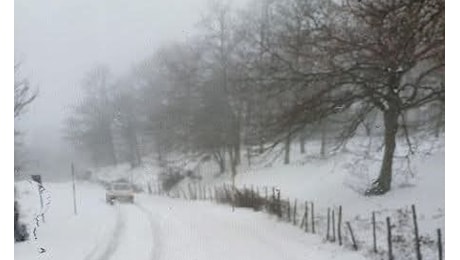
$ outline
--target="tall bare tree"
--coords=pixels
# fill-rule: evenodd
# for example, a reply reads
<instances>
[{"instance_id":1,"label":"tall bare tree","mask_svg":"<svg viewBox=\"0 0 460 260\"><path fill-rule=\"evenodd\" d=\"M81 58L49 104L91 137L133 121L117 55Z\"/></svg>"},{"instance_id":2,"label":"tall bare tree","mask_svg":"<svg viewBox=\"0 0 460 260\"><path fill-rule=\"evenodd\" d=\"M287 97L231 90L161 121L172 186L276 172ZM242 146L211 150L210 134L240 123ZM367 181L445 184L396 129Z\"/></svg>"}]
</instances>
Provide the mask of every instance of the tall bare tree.
<instances>
[{"instance_id":1,"label":"tall bare tree","mask_svg":"<svg viewBox=\"0 0 460 260\"><path fill-rule=\"evenodd\" d=\"M301 126L312 120L311 115L317 120L353 107L355 112L344 127L341 135L344 139L351 137L368 113L376 109L383 113L384 129L384 155L379 177L365 194L372 195L384 194L391 188L393 158L396 146L396 136L401 127L399 120L404 111L444 99L443 75L444 71L444 1L440 0L403 0L391 1L378 0L374 1L349 1L345 6L331 5L335 11L312 29L316 34L311 44L323 57L324 65L321 71L306 73L295 69L293 62L285 58L278 52L274 52L274 56L285 62L287 67L297 75L298 79L306 83L322 84L326 87L311 92L283 115L284 130L295 124ZM316 23L317 15L306 17Z\"/></svg>"},{"instance_id":2,"label":"tall bare tree","mask_svg":"<svg viewBox=\"0 0 460 260\"><path fill-rule=\"evenodd\" d=\"M109 69L105 66L98 66L87 74L82 83L84 94L82 99L75 107L74 112L66 121L65 136L78 147L91 154L92 160L98 165L117 165L117 159L113 135L113 128L115 117L115 113L113 101L110 91L110 78Z\"/></svg>"}]
</instances>

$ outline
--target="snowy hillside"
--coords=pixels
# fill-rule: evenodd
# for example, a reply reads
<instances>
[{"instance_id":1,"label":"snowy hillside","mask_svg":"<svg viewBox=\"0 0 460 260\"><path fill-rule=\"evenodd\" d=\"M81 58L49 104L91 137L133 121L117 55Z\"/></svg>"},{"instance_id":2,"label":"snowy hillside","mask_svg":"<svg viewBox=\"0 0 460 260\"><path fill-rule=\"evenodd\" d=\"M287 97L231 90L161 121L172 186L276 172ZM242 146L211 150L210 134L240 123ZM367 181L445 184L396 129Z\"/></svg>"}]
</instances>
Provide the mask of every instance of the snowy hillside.
<instances>
[{"instance_id":1,"label":"snowy hillside","mask_svg":"<svg viewBox=\"0 0 460 260\"><path fill-rule=\"evenodd\" d=\"M290 165L283 165L281 158L274 158L276 152L262 158L253 158L251 167L244 158L236 179L237 186L253 186L262 189L266 187L277 187L281 189L281 195L293 199L314 201L324 205L346 205L349 212L363 213L379 209L404 207L415 203L422 212L432 212L444 209L444 138L428 140L419 144L416 148L415 154L410 157L409 168L405 157L405 146L401 145L399 151L402 156L396 156L394 164L393 190L382 196L369 197L363 196L364 190L368 188L377 175L380 165L380 151L375 151L366 156L361 144L368 144L362 139L355 139L349 142L347 149L332 153L325 160L319 157L319 143L314 142L307 144L307 154L301 154L293 146ZM111 181L120 178L133 179L135 183L145 186L150 182L153 186L163 168L156 166L152 160L139 167L132 170L128 165L121 165L117 167L108 167L95 170L94 178ZM199 164L192 160L188 168L194 168L195 173L202 177L201 184L211 186L230 182L230 177L228 173L219 175L217 166L213 161L209 161ZM185 178L179 186L185 187L192 180ZM376 140L373 147L378 147ZM186 164L181 167L186 168Z\"/></svg>"},{"instance_id":2,"label":"snowy hillside","mask_svg":"<svg viewBox=\"0 0 460 260\"><path fill-rule=\"evenodd\" d=\"M227 206L154 197L145 193L136 195L136 206L124 205L109 207L104 200L105 192L101 185L88 182L77 182L77 195L78 215L73 215L71 183L45 183L46 190L44 195L46 223L39 221L36 241L33 234L40 212L37 185L29 181L16 182L16 189L21 208L21 219L29 228L32 240L18 244L14 248L19 259L34 259L40 247L44 248L51 259L103 259L110 256L114 259L124 259L133 251L139 251L139 259L147 259L153 255L162 255L164 259L187 259L188 253L208 259L223 255L230 255L229 248L213 245L212 250L206 245L215 240L207 238L219 236L228 243L232 243L233 256L238 255L238 259L302 259L307 255L319 259L346 259L335 245L322 244L324 240L327 208L343 207L343 218L354 226L358 244L365 249L359 255L350 253L349 259L358 259L362 256L376 260L376 255L369 254L370 221L371 213L376 212L378 235L378 247L380 252L385 252L384 219L389 215L396 224L394 232L404 242L396 243L394 251L400 256L412 257L412 225L410 221L410 205L415 204L417 208L420 233L425 240L422 250L424 256L434 257L436 252L434 241L436 228L441 228L444 234L444 140L439 139L424 141L417 148L417 153L411 157L410 174L403 168L396 168L393 189L383 196L369 197L363 196L363 191L375 176L374 172L379 168L378 152L371 153L365 160L359 150L362 140L356 140L349 143L346 150L331 153L324 160L317 156L318 146L311 142L307 155L293 152L291 164L285 166L279 158L271 158L270 163L258 163L254 157L251 167L244 161L236 180L237 187L253 187L263 194L266 187L269 193L273 187L279 188L283 199L299 201L299 213L303 210L303 201L315 202L318 235L305 235L300 229L296 229L263 214L241 209L234 215ZM155 190L159 175L164 170L152 161L144 160L144 166L132 169L127 165L94 169L92 181L103 182L121 179L131 180L147 193L149 184ZM217 165L211 161L201 163L191 160L187 167L196 171L203 179L184 178L173 190L186 190L188 183L211 187L231 182L228 174L219 175ZM264 243L276 243L277 247L283 246L283 252L292 252L282 256L268 250ZM241 237L245 237L244 241L261 250L252 252L245 249L247 245L237 242ZM142 235L141 244L135 243L125 237L128 231L130 237ZM291 241L281 245L276 237L283 234ZM259 232L264 242L247 238ZM183 230L190 229L190 236L183 237ZM180 251L171 250L179 246L186 249ZM66 256L69 251L73 252L73 258ZM301 244L310 244L304 249ZM250 229L249 233L242 232Z\"/></svg>"},{"instance_id":3,"label":"snowy hillside","mask_svg":"<svg viewBox=\"0 0 460 260\"><path fill-rule=\"evenodd\" d=\"M280 159L272 157L254 158L250 167L244 158L236 179L237 186L278 187L282 190L282 195L295 199L316 201L321 204L332 205L347 204L349 210L358 213L378 208L396 208L405 206L415 203L421 210L429 212L444 208L444 138L425 141L419 145L415 154L411 156L409 173L405 159L396 155L393 182L393 189L383 196L369 197L363 196L364 191L377 176L380 165L380 152L373 152L366 159L361 147L364 140L358 139L350 141L346 150L332 153L325 159L319 158L319 143L310 143L306 154L301 154L293 148L290 165L284 165ZM127 165L101 168L95 170L94 178L111 181L119 178L133 179L135 183L145 185L150 182L154 183L162 169L150 161L138 168L132 169ZM196 161L191 161L197 174L202 176L202 185L218 185L231 180L228 172L219 176L217 165L211 161L204 162L197 166ZM185 186L188 181L187 177L180 185ZM401 154L404 155L404 146L400 145ZM257 161L265 161L268 158L269 163L262 163ZM184 169L188 166L181 165Z\"/></svg>"},{"instance_id":4,"label":"snowy hillside","mask_svg":"<svg viewBox=\"0 0 460 260\"><path fill-rule=\"evenodd\" d=\"M307 146L307 154L300 154L296 149L292 149L290 165L283 165L282 156L277 156L276 151L264 157L252 158L251 165L244 159L235 182L238 187L253 187L263 193L266 188L270 192L273 186L281 190L281 197L292 201L296 200L303 204L303 201L310 201L315 203L319 217L325 219L327 208L342 206L344 210L344 218L353 222L357 227L358 239L365 243L369 232L369 224L372 212L376 213L377 219L383 230L385 217L390 216L397 221L405 223L400 231L406 235L411 234L410 209L412 204L416 205L421 235L433 240L437 227L444 233L444 184L445 180L444 157L444 139L419 137L413 148L415 153L410 157L409 165L405 157L408 148L401 141L395 158L393 184L392 190L383 196L368 197L363 195L364 191L371 183L378 173L381 153L378 149L378 140L373 140L371 153L365 153L369 147L367 139L356 138L349 142L346 149L332 152L323 160L319 155L319 142L310 142ZM201 181L195 179L185 178L174 189L179 190L186 190L189 183L199 183L204 186L217 186L231 181L228 172L220 176L217 164L211 161L199 163L195 160L184 167L192 168L202 177ZM123 166L99 170L95 175L106 180L110 176L123 176L134 179L134 182L146 186L149 179L152 186L156 185L157 176L163 169L147 164L141 168L130 170ZM435 252L433 242L427 242L431 250L426 255ZM382 237L381 246L385 243ZM404 238L409 241L410 237Z\"/></svg>"}]
</instances>

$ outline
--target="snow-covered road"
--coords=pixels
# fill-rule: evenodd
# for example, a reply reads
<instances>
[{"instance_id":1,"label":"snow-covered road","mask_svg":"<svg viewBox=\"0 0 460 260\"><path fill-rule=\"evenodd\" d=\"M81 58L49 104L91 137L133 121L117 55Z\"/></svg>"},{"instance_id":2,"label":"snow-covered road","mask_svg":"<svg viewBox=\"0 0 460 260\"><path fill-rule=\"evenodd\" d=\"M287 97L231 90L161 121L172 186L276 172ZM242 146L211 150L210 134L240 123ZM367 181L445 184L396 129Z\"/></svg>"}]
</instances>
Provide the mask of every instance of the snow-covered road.
<instances>
[{"instance_id":1,"label":"snow-covered road","mask_svg":"<svg viewBox=\"0 0 460 260\"><path fill-rule=\"evenodd\" d=\"M113 229L109 239L99 244L96 244L93 250L85 258L85 260L104 260L108 259L119 260L124 260L134 256L133 252L135 252L136 259L145 260L157 259L156 254L157 250L153 250L152 245L156 245L158 243L153 239L156 232L153 228L153 222L149 213L136 205L113 205L116 209L116 224Z\"/></svg>"},{"instance_id":2,"label":"snow-covered road","mask_svg":"<svg viewBox=\"0 0 460 260\"><path fill-rule=\"evenodd\" d=\"M130 260L170 260L195 259L199 260L214 259L261 259L265 260L278 259L351 259L355 260L364 259L361 254L330 244L324 244L318 236L305 234L300 229L279 221L263 213L245 209L236 209L233 213L230 207L206 202L187 201L139 194L134 205L128 204L105 205L103 198L103 189L91 184L79 184L79 214L73 217L68 205L69 194L64 187L67 184L49 184L48 187L54 198L47 217L47 222L41 226L38 232L38 240L15 245L15 259L41 259ZM43 246L47 251L43 254L37 254L37 245Z\"/></svg>"},{"instance_id":3,"label":"snow-covered road","mask_svg":"<svg viewBox=\"0 0 460 260\"><path fill-rule=\"evenodd\" d=\"M216 205L208 202L192 202L156 197L152 198L141 196L138 201L151 215L156 226L157 235L161 239L161 243L153 247L157 254L155 259L262 259L266 260L273 259L363 259L361 256L333 245L322 244L320 237L305 234L299 229L270 217L263 213L245 209L236 209L234 213L229 206Z\"/></svg>"}]
</instances>

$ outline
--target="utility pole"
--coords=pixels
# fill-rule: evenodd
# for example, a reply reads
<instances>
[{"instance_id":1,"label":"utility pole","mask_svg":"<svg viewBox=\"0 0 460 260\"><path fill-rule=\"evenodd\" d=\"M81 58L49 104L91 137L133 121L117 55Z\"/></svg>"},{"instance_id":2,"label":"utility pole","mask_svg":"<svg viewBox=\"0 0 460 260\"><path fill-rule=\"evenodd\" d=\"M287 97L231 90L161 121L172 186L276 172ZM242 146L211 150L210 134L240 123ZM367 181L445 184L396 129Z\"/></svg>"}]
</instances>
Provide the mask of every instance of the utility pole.
<instances>
[{"instance_id":1,"label":"utility pole","mask_svg":"<svg viewBox=\"0 0 460 260\"><path fill-rule=\"evenodd\" d=\"M76 200L76 196L75 179L75 174L74 165L75 164L71 163L71 170L73 186L73 200L74 210L74 214L77 215L77 209Z\"/></svg>"}]
</instances>

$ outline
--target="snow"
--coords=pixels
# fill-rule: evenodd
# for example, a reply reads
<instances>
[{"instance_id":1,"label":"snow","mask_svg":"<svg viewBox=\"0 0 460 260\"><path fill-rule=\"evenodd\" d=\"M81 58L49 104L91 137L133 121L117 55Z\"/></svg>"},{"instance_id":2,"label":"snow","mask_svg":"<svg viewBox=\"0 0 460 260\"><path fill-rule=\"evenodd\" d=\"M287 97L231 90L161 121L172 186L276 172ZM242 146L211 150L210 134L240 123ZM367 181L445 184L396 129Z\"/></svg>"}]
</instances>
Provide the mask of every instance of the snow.
<instances>
[{"instance_id":1,"label":"snow","mask_svg":"<svg viewBox=\"0 0 460 260\"><path fill-rule=\"evenodd\" d=\"M45 183L44 185L50 195L50 201L49 209L45 214L45 223L40 221L39 227L37 229L37 240L34 240L33 235L29 241L15 244L15 258L20 259L47 259L47 256L52 256L53 259L85 259L86 255L95 250L93 246L102 242L109 238L116 222L112 208L105 206L105 193L100 187L92 184L84 184L84 189L80 190L77 185L77 199L78 213L75 217L73 210L72 188L71 183L67 183L49 184ZM21 220L28 225L31 232L35 226L34 219L40 208L38 199L38 192L34 193L35 189L30 189L32 185L26 182L16 183L19 196L19 202L22 209L29 209L20 212L22 213ZM39 255L38 251L40 247L45 249L47 253Z\"/></svg>"},{"instance_id":2,"label":"snow","mask_svg":"<svg viewBox=\"0 0 460 260\"><path fill-rule=\"evenodd\" d=\"M410 158L410 165L405 156L408 151L404 137L399 140L394 161L394 172L392 190L385 195L368 197L363 195L365 191L377 177L383 152L380 148L381 140L374 138L371 143L367 138L357 138L350 140L344 150L330 153L324 159L319 156L320 144L318 140L307 143L307 154L298 153L298 144L294 143L291 149L291 164L283 165L282 147L274 151L273 155L252 159L252 166L247 165L245 156L236 179L236 186L259 189L262 195L266 186L269 192L273 186L279 188L283 199L288 199L292 202L296 199L301 204L299 212L303 212L303 201L314 202L319 221L318 226L321 236L325 236L327 208L343 207L344 221L349 221L352 225L359 244L365 248L365 254L372 249L371 216L372 212L376 213L378 234L377 238L380 251L386 250L386 232L385 217L391 217L392 222L397 224L393 233L403 241L395 244L395 254L399 257L413 257L413 227L411 205L416 205L420 235L424 238L422 249L425 257L436 257L436 229L440 228L445 235L445 157L443 136L436 138L424 135L412 137L414 154ZM216 175L216 165L210 162L201 165L203 179L200 183L201 186L218 186L224 183L231 183L229 174ZM185 179L176 189L186 191L189 183L196 183L196 180Z\"/></svg>"},{"instance_id":3,"label":"snow","mask_svg":"<svg viewBox=\"0 0 460 260\"><path fill-rule=\"evenodd\" d=\"M233 213L228 206L216 205L206 202L194 202L155 197L153 198L141 197L139 204L146 205L146 209L150 211L158 226L160 233L162 247L159 259L285 259L365 259L354 252L347 251L336 246L324 244L317 236L306 234L299 229L273 219L262 213L256 213L250 210L238 209Z\"/></svg>"},{"instance_id":4,"label":"snow","mask_svg":"<svg viewBox=\"0 0 460 260\"><path fill-rule=\"evenodd\" d=\"M144 194L137 194L135 204L116 204L112 206L104 203L104 191L102 187L88 183L78 183L78 216L73 215L70 183L53 184L49 183L44 186L50 191L52 202L46 216L46 223L41 224L37 232L38 240L15 244L15 259L135 259L139 260L148 259L224 259L347 259L365 259L360 254L329 244L324 244L318 236L306 234L299 229L271 218L265 214L242 209L238 209L234 212L227 206L213 204L209 202L195 202L151 196ZM22 202L30 201L32 196L24 197L25 183L18 183ZM46 253L38 254L38 246L45 248Z\"/></svg>"},{"instance_id":5,"label":"snow","mask_svg":"<svg viewBox=\"0 0 460 260\"><path fill-rule=\"evenodd\" d=\"M386 250L386 236L385 217L391 217L393 223L397 223L394 234L403 238L403 242L395 244L395 254L399 257L413 257L413 227L411 205L416 205L418 218L419 232L425 240L422 248L425 258L436 258L436 229L440 228L445 235L445 164L444 139L440 138L435 140L427 138L414 147L416 152L410 159L410 172L404 163L405 159L406 147L399 143L394 164L393 189L385 195L368 197L363 195L365 190L377 176L380 165L381 151L372 152L367 159L360 151L360 147L368 142L359 139L350 141L347 145L347 150L330 155L325 159L318 158L319 145L311 144L307 148L310 154L304 155L293 152L290 165L283 165L281 159L275 160L269 165L260 165L246 169L244 165L236 179L237 187L259 188L262 195L265 187L270 191L273 186L280 189L282 198L300 202L310 201L315 203L315 210L318 214L320 234L324 237L325 232L327 208L337 208L340 204L343 208L343 217L345 221L350 221L354 228L359 243L368 250L372 249L371 213L376 211L379 251ZM229 175L217 179L212 177L205 178L205 185L217 185L230 182ZM374 139L375 145L379 143Z\"/></svg>"},{"instance_id":6,"label":"snow","mask_svg":"<svg viewBox=\"0 0 460 260\"><path fill-rule=\"evenodd\" d=\"M278 149L271 155L252 159L251 166L244 158L236 179L237 187L253 186L263 192L264 188L280 187L282 198L299 201L298 215L303 211L303 201L314 202L318 222L316 235L305 234L299 228L271 217L265 213L242 209L231 212L231 208L226 205L217 205L206 202L193 202L138 194L135 205L121 205L109 206L105 204L103 188L94 184L82 183L77 184L79 215L73 216L71 184L66 183L45 185L51 196L51 205L46 214L46 223L39 227L37 243L31 242L16 244L15 249L18 259L34 259L38 256L37 247L43 246L52 259L126 259L135 255L137 259L337 259L378 259L386 257L385 253L371 254L371 213L376 212L379 252L386 252L386 235L385 218L390 217L395 224L394 235L402 241L394 244L395 255L402 259L413 259L413 227L410 205L416 204L420 233L423 237L422 250L425 259L436 258L436 229L440 228L444 234L445 197L444 138L435 139L421 136L414 143L415 154L410 157L410 168L406 163L407 148L399 142L396 152L392 190L383 196L367 197L363 195L364 191L377 176L382 153L378 137L372 140L356 138L348 142L346 149L336 152L329 152L325 159L319 156L319 140L307 143L307 154L299 154L297 144L293 144L290 165L284 165ZM127 165L94 169L94 181L110 181L122 178L129 179L146 191L148 185L156 185L161 168L152 161L145 160L143 167L132 169ZM327 207L337 208L340 204L343 208L343 220L351 222L361 250L356 253L346 247L339 247L335 244L324 243ZM200 162L191 159L185 168L194 168L203 180L185 178L176 189L187 191L188 183L198 183L208 187L230 182L229 174L218 175L218 166L212 161ZM36 186L26 182L16 183L22 209L33 227L33 217L39 210Z\"/></svg>"}]
</instances>

